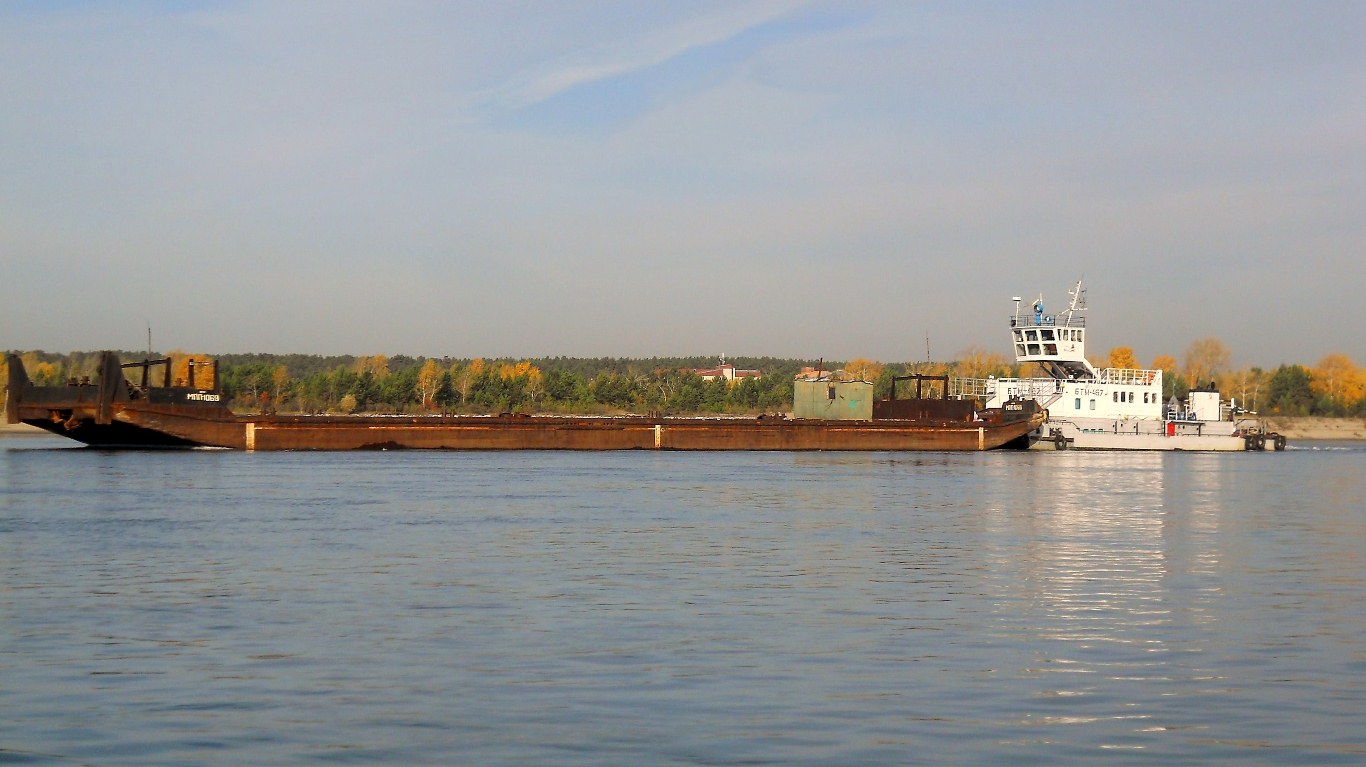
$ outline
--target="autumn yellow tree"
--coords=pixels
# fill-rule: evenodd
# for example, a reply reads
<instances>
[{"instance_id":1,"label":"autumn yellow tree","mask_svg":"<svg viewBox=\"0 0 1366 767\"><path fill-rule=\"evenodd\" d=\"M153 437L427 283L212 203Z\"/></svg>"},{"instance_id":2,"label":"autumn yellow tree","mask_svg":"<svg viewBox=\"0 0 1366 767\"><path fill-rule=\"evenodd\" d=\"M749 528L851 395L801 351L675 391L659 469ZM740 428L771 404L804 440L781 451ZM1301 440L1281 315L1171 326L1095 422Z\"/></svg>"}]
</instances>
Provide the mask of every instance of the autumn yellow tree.
<instances>
[{"instance_id":1,"label":"autumn yellow tree","mask_svg":"<svg viewBox=\"0 0 1366 767\"><path fill-rule=\"evenodd\" d=\"M453 376L458 382L462 402L468 402L470 391L475 380L485 372L486 362L481 358L475 358L467 365L457 371L453 367Z\"/></svg>"},{"instance_id":2,"label":"autumn yellow tree","mask_svg":"<svg viewBox=\"0 0 1366 767\"><path fill-rule=\"evenodd\" d=\"M1184 360L1184 368L1187 379L1192 388L1203 382L1211 381L1215 374L1228 368L1231 357L1230 351L1218 338L1208 337L1192 342L1187 348Z\"/></svg>"},{"instance_id":3,"label":"autumn yellow tree","mask_svg":"<svg viewBox=\"0 0 1366 767\"><path fill-rule=\"evenodd\" d=\"M355 363L355 371L358 375L362 375L366 372L370 372L375 380L380 380L389 374L390 370L387 356L380 354L368 357L363 356L358 358Z\"/></svg>"},{"instance_id":4,"label":"autumn yellow tree","mask_svg":"<svg viewBox=\"0 0 1366 767\"><path fill-rule=\"evenodd\" d=\"M1125 369L1137 369L1139 364L1132 348L1127 346L1119 346L1113 348L1109 351L1108 364L1108 368Z\"/></svg>"},{"instance_id":5,"label":"autumn yellow tree","mask_svg":"<svg viewBox=\"0 0 1366 767\"><path fill-rule=\"evenodd\" d=\"M1170 355L1161 354L1154 357L1150 369L1163 371L1164 376L1173 377L1177 376L1179 371L1177 361Z\"/></svg>"},{"instance_id":6,"label":"autumn yellow tree","mask_svg":"<svg viewBox=\"0 0 1366 767\"><path fill-rule=\"evenodd\" d=\"M856 358L845 363L843 368L846 380L855 380L872 382L877 380L885 367L881 363L863 358Z\"/></svg>"},{"instance_id":7,"label":"autumn yellow tree","mask_svg":"<svg viewBox=\"0 0 1366 767\"><path fill-rule=\"evenodd\" d=\"M1236 398L1238 406L1251 411L1257 411L1259 401L1268 384L1269 374L1257 366L1228 373L1217 377L1220 391Z\"/></svg>"},{"instance_id":8,"label":"autumn yellow tree","mask_svg":"<svg viewBox=\"0 0 1366 767\"><path fill-rule=\"evenodd\" d=\"M188 381L190 362L194 357L180 349L174 349L166 354L166 359L170 360L171 380L172 386L185 386Z\"/></svg>"},{"instance_id":9,"label":"autumn yellow tree","mask_svg":"<svg viewBox=\"0 0 1366 767\"><path fill-rule=\"evenodd\" d=\"M504 364L499 369L499 374L502 379L506 380L518 378L524 378L528 379L541 377L541 371L532 363L528 361L520 361L522 362Z\"/></svg>"},{"instance_id":10,"label":"autumn yellow tree","mask_svg":"<svg viewBox=\"0 0 1366 767\"><path fill-rule=\"evenodd\" d=\"M418 373L417 388L422 408L430 408L439 386L443 372L440 365L435 359L428 358Z\"/></svg>"},{"instance_id":11,"label":"autumn yellow tree","mask_svg":"<svg viewBox=\"0 0 1366 767\"><path fill-rule=\"evenodd\" d=\"M1000 375L1006 371L1008 366L1003 356L986 350L978 346L972 346L960 352L957 368L959 376L966 378L984 378L989 375Z\"/></svg>"},{"instance_id":12,"label":"autumn yellow tree","mask_svg":"<svg viewBox=\"0 0 1366 767\"><path fill-rule=\"evenodd\" d=\"M272 373L272 380L274 396L274 401L278 407L284 391L288 385L291 379L286 365L280 364L275 367Z\"/></svg>"},{"instance_id":13,"label":"autumn yellow tree","mask_svg":"<svg viewBox=\"0 0 1366 767\"><path fill-rule=\"evenodd\" d=\"M38 386L59 385L62 381L62 372L59 366L53 363L41 361L37 352L27 352L19 356L27 375L29 381Z\"/></svg>"},{"instance_id":14,"label":"autumn yellow tree","mask_svg":"<svg viewBox=\"0 0 1366 767\"><path fill-rule=\"evenodd\" d=\"M1152 361L1150 369L1163 371L1163 394L1164 398L1173 396L1176 390L1179 379L1179 368L1175 358L1165 354L1158 354Z\"/></svg>"},{"instance_id":15,"label":"autumn yellow tree","mask_svg":"<svg viewBox=\"0 0 1366 767\"><path fill-rule=\"evenodd\" d=\"M195 389L211 389L215 387L216 367L208 355L195 353L187 353L180 350L173 350L166 356L171 360L172 376L172 383L176 386L189 386L191 379L191 369L193 369L193 384Z\"/></svg>"},{"instance_id":16,"label":"autumn yellow tree","mask_svg":"<svg viewBox=\"0 0 1366 767\"><path fill-rule=\"evenodd\" d=\"M526 395L531 401L533 407L536 407L545 394L545 388L543 378L539 369L536 369L534 377L529 376L526 382L524 389Z\"/></svg>"},{"instance_id":17,"label":"autumn yellow tree","mask_svg":"<svg viewBox=\"0 0 1366 767\"><path fill-rule=\"evenodd\" d=\"M1345 354L1333 353L1323 357L1311 371L1310 389L1316 394L1326 398L1332 406L1342 408L1350 408L1362 399L1366 391L1366 376Z\"/></svg>"},{"instance_id":18,"label":"autumn yellow tree","mask_svg":"<svg viewBox=\"0 0 1366 767\"><path fill-rule=\"evenodd\" d=\"M942 362L925 362L914 365L914 372L921 375L934 376L949 375L951 372L949 365Z\"/></svg>"}]
</instances>

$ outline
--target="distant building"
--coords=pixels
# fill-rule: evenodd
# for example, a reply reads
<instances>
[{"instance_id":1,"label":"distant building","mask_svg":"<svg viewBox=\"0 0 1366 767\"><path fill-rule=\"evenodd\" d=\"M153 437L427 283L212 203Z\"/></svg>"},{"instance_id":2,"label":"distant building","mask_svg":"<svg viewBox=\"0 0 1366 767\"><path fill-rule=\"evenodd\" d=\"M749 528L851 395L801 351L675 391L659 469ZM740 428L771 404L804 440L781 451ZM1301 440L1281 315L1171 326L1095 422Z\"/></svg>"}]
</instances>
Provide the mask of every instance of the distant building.
<instances>
[{"instance_id":1,"label":"distant building","mask_svg":"<svg viewBox=\"0 0 1366 767\"><path fill-rule=\"evenodd\" d=\"M710 381L720 377L728 381L735 381L750 378L757 379L762 377L761 370L738 369L732 364L726 363L723 354L717 367L710 368L696 369L691 370L705 381Z\"/></svg>"}]
</instances>

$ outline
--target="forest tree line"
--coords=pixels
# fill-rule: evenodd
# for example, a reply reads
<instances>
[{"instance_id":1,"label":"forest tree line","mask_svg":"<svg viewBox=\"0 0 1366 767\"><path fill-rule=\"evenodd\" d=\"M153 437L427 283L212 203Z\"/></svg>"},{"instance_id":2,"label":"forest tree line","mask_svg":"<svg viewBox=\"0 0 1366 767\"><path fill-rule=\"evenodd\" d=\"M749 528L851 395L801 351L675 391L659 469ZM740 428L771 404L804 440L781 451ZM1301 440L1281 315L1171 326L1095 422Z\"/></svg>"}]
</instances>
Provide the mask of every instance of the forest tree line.
<instances>
[{"instance_id":1,"label":"forest tree line","mask_svg":"<svg viewBox=\"0 0 1366 767\"><path fill-rule=\"evenodd\" d=\"M170 353L173 383L184 386L193 372L196 387L218 387L235 410L305 413L577 413L752 414L790 410L793 378L804 368L818 367L848 379L874 382L875 397L888 397L893 376L915 373L968 378L1037 376L1033 366L1011 364L1003 356L973 347L949 362L885 363L861 358L830 362L767 357L740 357L729 361L738 368L760 370L763 377L706 381L693 370L717 366L710 357L618 358L461 359L396 356L348 356ZM1246 410L1278 415L1366 416L1366 371L1343 354L1327 354L1314 367L1285 363L1274 369L1232 367L1228 349L1216 338L1195 340L1180 359L1159 354L1147 368L1164 370L1164 396L1182 398L1192 388L1214 382L1225 397L1234 397ZM42 386L97 376L99 352L60 354L31 351L20 354L30 380ZM1120 346L1090 362L1098 368L1141 368L1130 347ZM142 360L146 353L119 352L125 362ZM7 380L0 360L0 387Z\"/></svg>"}]
</instances>

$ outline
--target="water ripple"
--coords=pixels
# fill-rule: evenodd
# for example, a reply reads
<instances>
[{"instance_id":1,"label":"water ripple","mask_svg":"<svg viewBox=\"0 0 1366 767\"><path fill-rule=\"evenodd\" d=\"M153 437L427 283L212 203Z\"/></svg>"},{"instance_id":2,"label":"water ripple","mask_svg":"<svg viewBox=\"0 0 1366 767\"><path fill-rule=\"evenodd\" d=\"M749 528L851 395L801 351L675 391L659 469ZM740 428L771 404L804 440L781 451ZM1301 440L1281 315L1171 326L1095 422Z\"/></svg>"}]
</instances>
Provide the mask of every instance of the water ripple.
<instances>
[{"instance_id":1,"label":"water ripple","mask_svg":"<svg viewBox=\"0 0 1366 767\"><path fill-rule=\"evenodd\" d=\"M1366 519L1362 516L1366 452L1351 450L1228 456L1082 453L871 455L817 454L364 454L120 453L0 448L0 764L693 764L1118 763L1357 764L1366 750L1358 725L1366 700Z\"/></svg>"}]
</instances>

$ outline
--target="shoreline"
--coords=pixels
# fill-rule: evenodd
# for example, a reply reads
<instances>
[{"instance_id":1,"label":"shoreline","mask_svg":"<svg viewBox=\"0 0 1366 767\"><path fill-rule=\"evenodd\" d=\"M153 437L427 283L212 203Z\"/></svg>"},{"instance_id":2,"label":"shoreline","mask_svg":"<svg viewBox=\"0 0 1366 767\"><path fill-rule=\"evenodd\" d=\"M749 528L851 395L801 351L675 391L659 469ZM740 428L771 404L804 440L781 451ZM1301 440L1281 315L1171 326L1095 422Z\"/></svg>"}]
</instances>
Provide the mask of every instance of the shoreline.
<instances>
[{"instance_id":1,"label":"shoreline","mask_svg":"<svg viewBox=\"0 0 1366 767\"><path fill-rule=\"evenodd\" d=\"M1357 418L1264 416L1259 419L1267 431L1280 433L1290 440L1319 440L1352 441L1366 440L1366 419Z\"/></svg>"}]
</instances>

